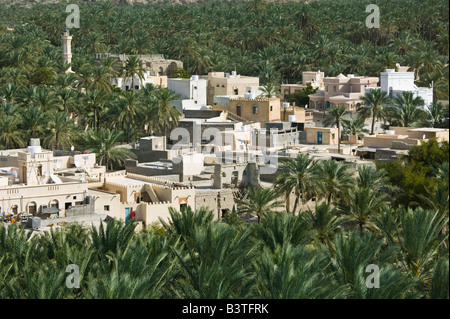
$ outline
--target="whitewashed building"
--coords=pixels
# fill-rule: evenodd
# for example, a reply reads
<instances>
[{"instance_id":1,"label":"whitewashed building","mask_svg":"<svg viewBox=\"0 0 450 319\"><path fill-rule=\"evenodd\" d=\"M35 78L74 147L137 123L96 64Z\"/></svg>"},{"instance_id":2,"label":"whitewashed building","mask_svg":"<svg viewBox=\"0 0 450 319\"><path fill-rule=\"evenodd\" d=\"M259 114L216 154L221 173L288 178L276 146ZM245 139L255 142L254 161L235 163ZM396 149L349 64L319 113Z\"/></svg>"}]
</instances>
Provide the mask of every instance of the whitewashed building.
<instances>
[{"instance_id":1,"label":"whitewashed building","mask_svg":"<svg viewBox=\"0 0 450 319\"><path fill-rule=\"evenodd\" d=\"M206 109L207 101L207 83L208 81L204 79L200 79L198 75L193 75L190 79L176 78L169 78L167 82L167 88L171 90L180 95L181 95L181 99L173 101L171 105L176 108L181 112L186 109Z\"/></svg>"},{"instance_id":2,"label":"whitewashed building","mask_svg":"<svg viewBox=\"0 0 450 319\"><path fill-rule=\"evenodd\" d=\"M419 87L414 83L414 72L409 72L405 71L406 67L403 67L401 71L399 72L394 69L386 69L386 71L380 73L380 87L382 91L387 92L392 98L401 94L406 91L413 92L415 97L421 97L425 102L423 107L425 108L433 102L433 88ZM372 88L366 88L366 91L374 89Z\"/></svg>"}]
</instances>

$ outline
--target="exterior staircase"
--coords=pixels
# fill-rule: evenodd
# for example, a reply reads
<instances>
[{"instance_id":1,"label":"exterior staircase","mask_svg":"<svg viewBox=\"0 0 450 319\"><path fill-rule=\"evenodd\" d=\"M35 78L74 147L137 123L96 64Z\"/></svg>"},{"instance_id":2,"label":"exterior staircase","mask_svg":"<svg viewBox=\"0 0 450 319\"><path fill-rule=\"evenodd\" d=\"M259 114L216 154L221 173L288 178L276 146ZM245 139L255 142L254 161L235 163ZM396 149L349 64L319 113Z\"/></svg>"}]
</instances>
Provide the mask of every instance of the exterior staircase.
<instances>
[{"instance_id":1,"label":"exterior staircase","mask_svg":"<svg viewBox=\"0 0 450 319\"><path fill-rule=\"evenodd\" d=\"M252 122L232 112L228 111L227 112L227 119L234 120L232 121L247 123Z\"/></svg>"}]
</instances>

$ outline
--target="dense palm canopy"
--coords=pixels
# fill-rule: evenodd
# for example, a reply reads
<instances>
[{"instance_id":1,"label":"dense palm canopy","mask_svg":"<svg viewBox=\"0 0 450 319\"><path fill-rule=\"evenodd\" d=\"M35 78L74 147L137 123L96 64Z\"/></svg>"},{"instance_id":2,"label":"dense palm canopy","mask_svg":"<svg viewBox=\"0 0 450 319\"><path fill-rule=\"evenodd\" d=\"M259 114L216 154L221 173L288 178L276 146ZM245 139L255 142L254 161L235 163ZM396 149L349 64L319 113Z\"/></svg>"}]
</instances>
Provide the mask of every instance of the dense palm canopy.
<instances>
[{"instance_id":1,"label":"dense palm canopy","mask_svg":"<svg viewBox=\"0 0 450 319\"><path fill-rule=\"evenodd\" d=\"M448 278L448 144L432 141L413 148L407 157L372 167L360 166L357 171L331 160L318 163L304 153L295 159L281 158L274 189L290 204L280 208L273 189L256 189L238 207L237 214L257 214L261 223L229 222L215 219L212 211L187 207L182 213L171 209L169 221L161 221L163 226L136 232L134 220L125 224L112 220L98 229L74 225L35 236L24 230L0 225L0 298L445 298L449 299ZM169 104L180 97L165 89L151 87L123 92L110 84L110 79L121 75L142 77L142 69L134 56L140 54L162 54L167 58L183 60L185 70L176 71L185 75L234 70L241 74L259 76L267 94L273 95L281 82L299 82L302 71L321 70L328 76L351 73L374 76L398 63L410 66L420 86L433 86L435 99L448 100L448 0L424 2L409 0L396 3L396 10L392 10L392 0L377 1L383 14L380 28L368 29L361 18L367 4L358 0L269 3L260 0L246 2L208 1L187 6L158 3L117 6L109 2L79 3L83 16L83 29L73 29L73 74L64 74L67 67L61 60L61 15L67 4L0 7L0 145L1 149L24 147L30 137L42 137L46 148L66 149L73 145L79 150L97 153L97 162L109 168L118 168L133 154L125 144L155 131L167 136L168 130L177 124L181 114ZM406 100L395 105L384 92L374 89L364 95L360 119L372 118L371 135L375 132L375 119L382 118L393 125L401 120L411 125L414 101ZM448 108L431 106L426 117L428 126L448 127ZM80 289L68 289L65 284L65 266L74 263L80 267ZM371 289L365 284L367 264L377 264L380 269L381 289ZM125 53L130 57L123 68L107 57L96 65L93 54L102 52ZM361 120L356 118L352 124L343 119L335 124L354 136L365 133ZM394 106L403 113L388 112Z\"/></svg>"}]
</instances>

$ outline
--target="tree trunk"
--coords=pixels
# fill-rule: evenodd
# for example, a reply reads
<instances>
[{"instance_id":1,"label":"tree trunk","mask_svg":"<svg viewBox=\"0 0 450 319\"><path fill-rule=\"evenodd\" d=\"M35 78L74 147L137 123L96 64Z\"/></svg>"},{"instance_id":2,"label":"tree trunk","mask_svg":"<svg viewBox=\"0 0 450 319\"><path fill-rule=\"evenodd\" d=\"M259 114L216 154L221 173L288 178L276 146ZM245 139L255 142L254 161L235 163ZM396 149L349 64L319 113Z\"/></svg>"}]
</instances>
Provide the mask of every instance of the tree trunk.
<instances>
[{"instance_id":1,"label":"tree trunk","mask_svg":"<svg viewBox=\"0 0 450 319\"><path fill-rule=\"evenodd\" d=\"M340 154L340 150L341 134L340 124L338 121L338 154Z\"/></svg>"},{"instance_id":2,"label":"tree trunk","mask_svg":"<svg viewBox=\"0 0 450 319\"><path fill-rule=\"evenodd\" d=\"M370 135L374 135L374 130L375 120L376 114L374 111L373 115L371 127L371 131Z\"/></svg>"},{"instance_id":3,"label":"tree trunk","mask_svg":"<svg viewBox=\"0 0 450 319\"><path fill-rule=\"evenodd\" d=\"M296 212L299 200L299 197L297 193L297 196L295 200L293 210L292 212L295 216L295 212Z\"/></svg>"},{"instance_id":4,"label":"tree trunk","mask_svg":"<svg viewBox=\"0 0 450 319\"><path fill-rule=\"evenodd\" d=\"M131 126L131 122L129 119L127 127L127 144L131 143L130 142L130 132Z\"/></svg>"}]
</instances>

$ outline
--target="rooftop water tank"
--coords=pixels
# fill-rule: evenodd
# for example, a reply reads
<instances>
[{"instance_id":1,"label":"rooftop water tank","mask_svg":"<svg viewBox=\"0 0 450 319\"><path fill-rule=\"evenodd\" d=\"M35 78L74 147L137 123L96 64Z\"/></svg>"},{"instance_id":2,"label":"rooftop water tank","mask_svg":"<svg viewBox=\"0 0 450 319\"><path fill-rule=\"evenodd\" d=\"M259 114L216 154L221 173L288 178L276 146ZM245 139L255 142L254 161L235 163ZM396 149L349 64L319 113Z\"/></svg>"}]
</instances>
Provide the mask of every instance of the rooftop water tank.
<instances>
[{"instance_id":1,"label":"rooftop water tank","mask_svg":"<svg viewBox=\"0 0 450 319\"><path fill-rule=\"evenodd\" d=\"M38 153L42 152L42 150L40 144L40 140L36 138L32 138L31 140L30 138L30 144L27 148L27 152L33 155L36 153Z\"/></svg>"},{"instance_id":2,"label":"rooftop water tank","mask_svg":"<svg viewBox=\"0 0 450 319\"><path fill-rule=\"evenodd\" d=\"M199 76L197 75L192 75L191 78L191 80L196 81L200 80L199 79Z\"/></svg>"},{"instance_id":3,"label":"rooftop water tank","mask_svg":"<svg viewBox=\"0 0 450 319\"><path fill-rule=\"evenodd\" d=\"M288 102L283 102L282 105L282 107L289 107L290 105L290 103Z\"/></svg>"},{"instance_id":4,"label":"rooftop water tank","mask_svg":"<svg viewBox=\"0 0 450 319\"><path fill-rule=\"evenodd\" d=\"M237 74L236 71L232 71L231 75L234 76L238 75Z\"/></svg>"},{"instance_id":5,"label":"rooftop water tank","mask_svg":"<svg viewBox=\"0 0 450 319\"><path fill-rule=\"evenodd\" d=\"M354 74L348 74L347 77L350 78L354 78Z\"/></svg>"},{"instance_id":6,"label":"rooftop water tank","mask_svg":"<svg viewBox=\"0 0 450 319\"><path fill-rule=\"evenodd\" d=\"M32 138L31 137L29 146L40 146L40 139L36 138Z\"/></svg>"},{"instance_id":7,"label":"rooftop water tank","mask_svg":"<svg viewBox=\"0 0 450 319\"><path fill-rule=\"evenodd\" d=\"M294 122L295 120L295 115L289 115L288 118L289 122Z\"/></svg>"},{"instance_id":8,"label":"rooftop water tank","mask_svg":"<svg viewBox=\"0 0 450 319\"><path fill-rule=\"evenodd\" d=\"M255 99L256 97L254 93L248 93L248 99Z\"/></svg>"}]
</instances>

